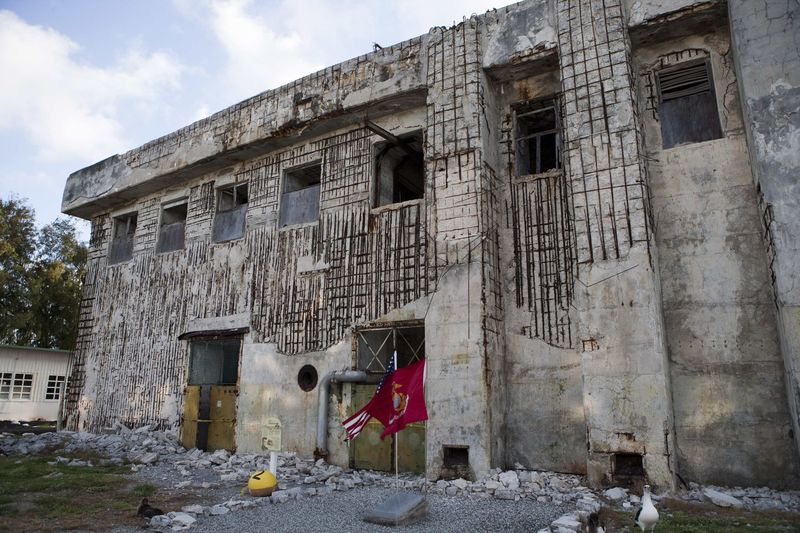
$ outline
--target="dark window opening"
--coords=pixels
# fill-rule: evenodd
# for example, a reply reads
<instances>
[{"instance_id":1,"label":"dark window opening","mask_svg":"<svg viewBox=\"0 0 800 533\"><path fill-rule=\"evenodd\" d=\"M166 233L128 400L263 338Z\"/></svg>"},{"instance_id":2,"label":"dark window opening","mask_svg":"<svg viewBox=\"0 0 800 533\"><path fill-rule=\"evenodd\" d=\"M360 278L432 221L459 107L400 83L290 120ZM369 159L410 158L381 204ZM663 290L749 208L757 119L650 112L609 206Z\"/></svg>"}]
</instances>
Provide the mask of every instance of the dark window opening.
<instances>
[{"instance_id":1,"label":"dark window opening","mask_svg":"<svg viewBox=\"0 0 800 533\"><path fill-rule=\"evenodd\" d=\"M554 99L543 101L537 101L520 106L516 111L516 153L517 175L522 176L542 173L562 168L561 159L561 147L560 122L557 103Z\"/></svg>"},{"instance_id":2,"label":"dark window opening","mask_svg":"<svg viewBox=\"0 0 800 533\"><path fill-rule=\"evenodd\" d=\"M318 380L318 373L316 369L313 365L305 365L299 370L297 380L298 384L303 391L308 392L312 391L316 387Z\"/></svg>"},{"instance_id":3,"label":"dark window opening","mask_svg":"<svg viewBox=\"0 0 800 533\"><path fill-rule=\"evenodd\" d=\"M322 167L320 163L299 167L285 171L284 176L283 193L281 197L280 216L280 227L306 223L312 223L319 220L320 210L320 190Z\"/></svg>"},{"instance_id":4,"label":"dark window opening","mask_svg":"<svg viewBox=\"0 0 800 533\"><path fill-rule=\"evenodd\" d=\"M376 176L375 199L375 207L424 198L425 168L421 132L415 132L397 138L401 145L388 142L381 143L376 146L377 153L375 170Z\"/></svg>"},{"instance_id":5,"label":"dark window opening","mask_svg":"<svg viewBox=\"0 0 800 533\"><path fill-rule=\"evenodd\" d=\"M164 208L162 212L158 239L155 252L159 253L173 251L183 249L185 245L185 227L187 215L187 203Z\"/></svg>"},{"instance_id":6,"label":"dark window opening","mask_svg":"<svg viewBox=\"0 0 800 533\"><path fill-rule=\"evenodd\" d=\"M701 60L666 68L656 73L659 96L659 115L662 137L662 145L665 149L688 143L692 143L721 138L722 134L717 107L711 68L707 60Z\"/></svg>"},{"instance_id":7,"label":"dark window opening","mask_svg":"<svg viewBox=\"0 0 800 533\"><path fill-rule=\"evenodd\" d=\"M137 213L114 217L114 223L113 236L110 249L109 258L109 264L114 264L130 260L132 256L134 240L137 223Z\"/></svg>"},{"instance_id":8,"label":"dark window opening","mask_svg":"<svg viewBox=\"0 0 800 533\"><path fill-rule=\"evenodd\" d=\"M189 371L187 382L190 385L235 385L238 381L239 356L241 343L241 339L226 339L224 340L193 340L191 344Z\"/></svg>"},{"instance_id":9,"label":"dark window opening","mask_svg":"<svg viewBox=\"0 0 800 533\"><path fill-rule=\"evenodd\" d=\"M245 229L247 207L249 196L249 191L247 182L218 189L217 195L217 210L214 221L212 238L214 242L223 242L237 239L243 237Z\"/></svg>"}]
</instances>

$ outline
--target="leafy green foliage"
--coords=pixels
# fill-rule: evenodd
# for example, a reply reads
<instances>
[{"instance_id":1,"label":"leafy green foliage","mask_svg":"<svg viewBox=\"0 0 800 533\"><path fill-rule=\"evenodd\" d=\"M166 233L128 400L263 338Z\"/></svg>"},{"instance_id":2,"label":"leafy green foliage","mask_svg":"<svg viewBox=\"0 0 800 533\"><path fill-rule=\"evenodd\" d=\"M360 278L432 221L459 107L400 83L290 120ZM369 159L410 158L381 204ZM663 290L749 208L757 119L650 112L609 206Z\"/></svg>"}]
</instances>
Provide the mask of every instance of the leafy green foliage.
<instances>
[{"instance_id":1,"label":"leafy green foliage","mask_svg":"<svg viewBox=\"0 0 800 533\"><path fill-rule=\"evenodd\" d=\"M11 197L8 201L0 199L0 343L27 345L48 348L74 349L75 345L81 293L81 283L84 276L88 248L78 240L74 223L66 219L58 219L37 232L34 223L34 211L25 201Z\"/></svg>"}]
</instances>

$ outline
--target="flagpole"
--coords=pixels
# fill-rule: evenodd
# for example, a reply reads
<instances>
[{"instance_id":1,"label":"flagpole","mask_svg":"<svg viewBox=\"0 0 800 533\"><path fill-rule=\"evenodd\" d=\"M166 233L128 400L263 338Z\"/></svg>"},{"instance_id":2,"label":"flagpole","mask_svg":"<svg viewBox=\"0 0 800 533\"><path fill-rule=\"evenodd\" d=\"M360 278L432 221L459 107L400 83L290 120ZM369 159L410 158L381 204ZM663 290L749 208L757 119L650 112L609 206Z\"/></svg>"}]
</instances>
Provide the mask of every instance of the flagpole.
<instances>
[{"instance_id":1,"label":"flagpole","mask_svg":"<svg viewBox=\"0 0 800 533\"><path fill-rule=\"evenodd\" d=\"M395 486L396 490L400 488L398 486L399 482L399 460L398 462L399 455L398 451L399 439L399 432L394 433L395 455ZM394 368L396 372L398 368L397 363L397 351L395 350L393 354L394 360Z\"/></svg>"}]
</instances>

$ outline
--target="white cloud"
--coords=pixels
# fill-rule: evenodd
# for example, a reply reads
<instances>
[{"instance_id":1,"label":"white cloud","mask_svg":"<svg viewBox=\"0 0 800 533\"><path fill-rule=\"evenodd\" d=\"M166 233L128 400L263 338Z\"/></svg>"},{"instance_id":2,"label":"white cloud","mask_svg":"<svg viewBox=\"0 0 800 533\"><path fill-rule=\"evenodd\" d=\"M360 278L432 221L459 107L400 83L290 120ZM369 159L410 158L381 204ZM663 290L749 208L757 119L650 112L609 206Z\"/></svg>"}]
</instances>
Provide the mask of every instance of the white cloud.
<instances>
[{"instance_id":1,"label":"white cloud","mask_svg":"<svg viewBox=\"0 0 800 533\"><path fill-rule=\"evenodd\" d=\"M227 58L224 82L232 86L230 92L238 98L245 98L308 74L325 66L308 59L303 50L307 44L297 31L277 32L261 14L255 12L249 0L211 0L210 5L210 24L214 34L226 52Z\"/></svg>"},{"instance_id":2,"label":"white cloud","mask_svg":"<svg viewBox=\"0 0 800 533\"><path fill-rule=\"evenodd\" d=\"M166 90L178 88L183 68L178 62L163 52L146 53L132 48L111 67L103 68L86 64L75 58L80 50L79 45L64 35L52 29L29 24L10 11L0 11L0 67L4 80L0 85L0 130L20 131L35 145L39 157L50 161L81 159L91 162L129 148L119 117L123 106L143 109L159 100Z\"/></svg>"},{"instance_id":3,"label":"white cloud","mask_svg":"<svg viewBox=\"0 0 800 533\"><path fill-rule=\"evenodd\" d=\"M381 3L363 0L303 0L281 0L265 4L246 0L209 0L201 4L184 0L173 0L175 7L186 17L204 21L224 50L226 58L219 90L229 102L240 100L296 79L332 64L372 51L373 41L385 46L426 33L431 26L452 24L473 13L482 13L494 5L507 3L503 0L438 0L408 0L403 3Z\"/></svg>"}]
</instances>

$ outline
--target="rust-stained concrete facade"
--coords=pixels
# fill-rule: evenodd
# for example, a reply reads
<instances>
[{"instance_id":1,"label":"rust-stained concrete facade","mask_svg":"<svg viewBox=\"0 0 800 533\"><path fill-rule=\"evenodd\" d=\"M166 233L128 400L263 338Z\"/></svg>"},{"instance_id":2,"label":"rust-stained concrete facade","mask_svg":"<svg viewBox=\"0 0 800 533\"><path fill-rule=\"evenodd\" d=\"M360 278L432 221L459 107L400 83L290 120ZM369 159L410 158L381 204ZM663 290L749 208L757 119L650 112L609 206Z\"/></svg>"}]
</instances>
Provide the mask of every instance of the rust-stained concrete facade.
<instances>
[{"instance_id":1,"label":"rust-stained concrete facade","mask_svg":"<svg viewBox=\"0 0 800 533\"><path fill-rule=\"evenodd\" d=\"M769 86L759 76L757 63L796 39L798 16L786 2L655 0L527 0L334 66L231 107L183 129L70 175L65 189L63 211L92 220L91 250L68 408L72 428L95 430L114 423L180 425L190 341L178 337L231 330L242 334L235 440L238 450L260 452L268 419L281 420L283 450L314 452L318 391L304 392L295 380L300 367L311 364L322 374L356 367L353 331L372 324L424 324L427 367L426 474L432 479L442 474L444 446L469 446L469 469L478 476L493 467L515 465L588 474L591 484L615 483L639 462L651 483L670 488L679 479L739 485L798 485L798 325L796 309L796 208L798 114L784 113L797 99L799 58L790 52L773 62ZM719 129L716 138L663 148L659 73L699 61L708 66ZM376 207L375 178L382 129L397 137L421 130L425 172L424 197ZM558 101L559 170L520 171L520 110L549 98ZM319 220L284 227L280 221L288 171L320 162ZM221 187L247 183L248 193L243 237L218 244L211 239ZM352 409L350 385L332 387L328 423L329 461L348 464L340 423ZM186 199L185 248L156 254L164 209ZM117 218L136 213L131 259L109 264L109 248ZM770 40L761 42L767 23L775 26Z\"/></svg>"}]
</instances>

